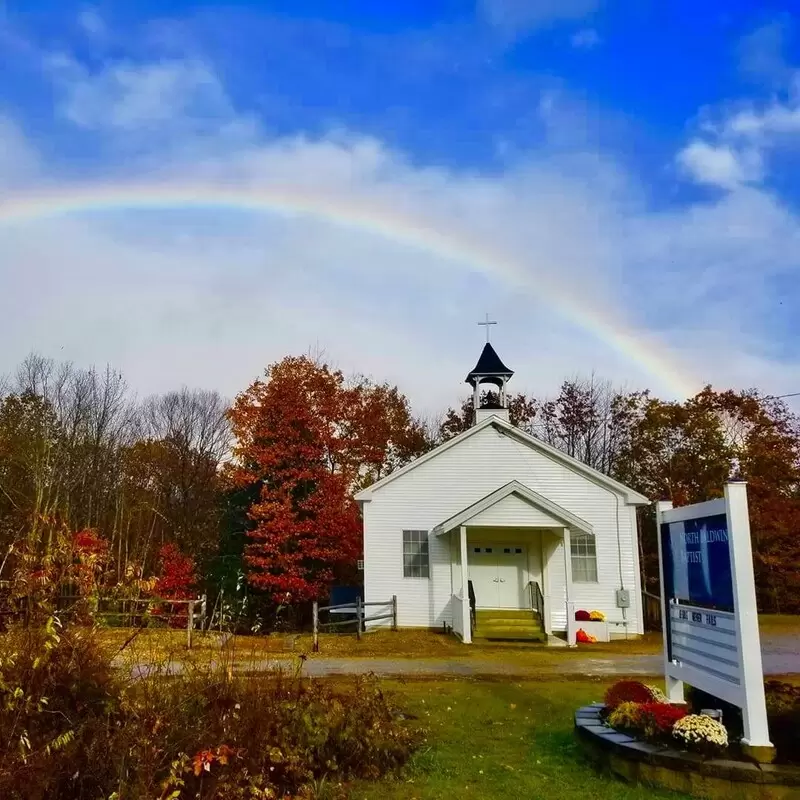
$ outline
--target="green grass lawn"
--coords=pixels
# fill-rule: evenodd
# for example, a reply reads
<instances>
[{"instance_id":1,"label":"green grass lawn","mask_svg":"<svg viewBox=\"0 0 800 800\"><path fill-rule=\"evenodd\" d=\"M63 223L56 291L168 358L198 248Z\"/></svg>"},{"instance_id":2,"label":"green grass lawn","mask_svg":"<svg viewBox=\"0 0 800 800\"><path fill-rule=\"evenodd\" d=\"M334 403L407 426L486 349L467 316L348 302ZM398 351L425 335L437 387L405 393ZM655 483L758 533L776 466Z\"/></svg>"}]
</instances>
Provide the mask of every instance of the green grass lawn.
<instances>
[{"instance_id":1,"label":"green grass lawn","mask_svg":"<svg viewBox=\"0 0 800 800\"><path fill-rule=\"evenodd\" d=\"M352 787L352 800L452 800L459 798L503 798L507 800L543 798L550 800L634 800L680 798L685 796L627 784L596 772L584 759L572 736L574 710L579 706L602 698L607 683L580 681L469 681L453 680L386 682L386 688L406 711L419 718L413 722L427 729L427 739L400 778Z\"/></svg>"}]
</instances>

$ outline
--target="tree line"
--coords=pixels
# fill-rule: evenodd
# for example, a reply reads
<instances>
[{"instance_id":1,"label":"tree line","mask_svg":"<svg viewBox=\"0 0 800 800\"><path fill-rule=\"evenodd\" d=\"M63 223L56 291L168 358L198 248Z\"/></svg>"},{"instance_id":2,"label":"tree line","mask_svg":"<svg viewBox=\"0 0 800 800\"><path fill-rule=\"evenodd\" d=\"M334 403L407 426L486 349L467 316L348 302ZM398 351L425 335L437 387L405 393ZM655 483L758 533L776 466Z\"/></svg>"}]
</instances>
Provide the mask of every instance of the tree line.
<instances>
[{"instance_id":1,"label":"tree line","mask_svg":"<svg viewBox=\"0 0 800 800\"><path fill-rule=\"evenodd\" d=\"M0 580L9 580L24 549L32 570L55 546L54 523L75 533L91 531L104 542L101 586L107 591L157 574L164 546L195 560L197 574L221 618L246 620L248 625L273 625L277 610L295 608L325 594L332 583L357 581L356 561L361 555L361 525L353 494L472 425L470 397L433 420L418 417L398 387L362 376L346 376L319 358L291 356L273 364L230 403L214 391L181 389L138 400L117 371L79 368L31 355L0 386ZM676 505L718 497L733 465L748 482L759 602L763 610L800 612L800 422L781 400L754 391L716 391L709 387L683 402L664 401L643 390L622 390L594 375L566 379L554 398L511 394L508 407L513 424L654 499L671 499ZM652 511L641 509L642 566L646 587L656 588L658 571Z\"/></svg>"}]
</instances>

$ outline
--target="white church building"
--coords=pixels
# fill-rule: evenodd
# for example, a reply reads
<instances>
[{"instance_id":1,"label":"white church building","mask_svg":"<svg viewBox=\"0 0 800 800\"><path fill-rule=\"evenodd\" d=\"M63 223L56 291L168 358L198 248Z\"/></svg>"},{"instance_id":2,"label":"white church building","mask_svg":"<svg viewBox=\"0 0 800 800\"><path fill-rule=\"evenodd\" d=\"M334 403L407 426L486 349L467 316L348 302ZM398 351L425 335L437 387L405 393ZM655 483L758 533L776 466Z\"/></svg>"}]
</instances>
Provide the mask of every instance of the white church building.
<instances>
[{"instance_id":1,"label":"white church building","mask_svg":"<svg viewBox=\"0 0 800 800\"><path fill-rule=\"evenodd\" d=\"M364 602L377 603L396 595L398 626L450 629L467 644L477 638L547 640L555 642L554 636L574 644L577 629L586 625L575 621L576 610L601 611L606 617L605 631L612 638L643 634L643 621L636 507L649 504L649 499L509 423L506 386L513 374L487 342L476 366L465 379L473 388L474 423L472 427L355 495L364 515ZM481 387L485 384L496 386L495 402L481 404Z\"/></svg>"}]
</instances>

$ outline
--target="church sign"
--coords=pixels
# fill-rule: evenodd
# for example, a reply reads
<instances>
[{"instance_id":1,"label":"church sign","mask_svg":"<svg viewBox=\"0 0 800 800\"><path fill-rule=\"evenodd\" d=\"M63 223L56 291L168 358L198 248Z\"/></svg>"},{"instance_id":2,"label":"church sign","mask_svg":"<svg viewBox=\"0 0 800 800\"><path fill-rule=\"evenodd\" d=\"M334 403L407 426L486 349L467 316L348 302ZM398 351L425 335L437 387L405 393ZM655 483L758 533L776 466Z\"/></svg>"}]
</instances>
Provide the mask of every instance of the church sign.
<instances>
[{"instance_id":1,"label":"church sign","mask_svg":"<svg viewBox=\"0 0 800 800\"><path fill-rule=\"evenodd\" d=\"M744 724L744 744L752 748L771 747L768 735L746 488L745 482L738 481L725 484L724 498L673 509L671 503L661 502L656 506L662 584L665 673L668 698L673 702L683 702L683 684L686 683L742 708Z\"/></svg>"},{"instance_id":2,"label":"church sign","mask_svg":"<svg viewBox=\"0 0 800 800\"><path fill-rule=\"evenodd\" d=\"M668 513L671 517L693 515L688 518L662 523L661 527L667 596L677 598L683 603L729 611L734 610L729 537L724 498L684 509L678 509Z\"/></svg>"}]
</instances>

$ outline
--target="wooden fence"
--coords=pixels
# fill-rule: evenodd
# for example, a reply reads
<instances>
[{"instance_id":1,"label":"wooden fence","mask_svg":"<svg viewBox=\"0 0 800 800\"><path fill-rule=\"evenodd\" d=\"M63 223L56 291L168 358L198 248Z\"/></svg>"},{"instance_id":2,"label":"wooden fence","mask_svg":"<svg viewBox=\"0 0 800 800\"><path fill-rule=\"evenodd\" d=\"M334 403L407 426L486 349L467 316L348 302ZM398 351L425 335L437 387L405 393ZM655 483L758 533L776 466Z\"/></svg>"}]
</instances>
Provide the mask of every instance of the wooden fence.
<instances>
[{"instance_id":1,"label":"wooden fence","mask_svg":"<svg viewBox=\"0 0 800 800\"><path fill-rule=\"evenodd\" d=\"M350 603L320 607L315 600L313 604L313 652L319 652L319 634L320 630L336 629L355 625L357 639L361 639L362 633L366 632L366 623L380 620L391 619L391 630L397 630L397 596L393 595L390 601L364 602L359 596L354 603ZM331 614L348 615L354 618L321 623L319 616L322 611ZM369 617L365 616L367 607L391 607L390 613L381 614Z\"/></svg>"},{"instance_id":2,"label":"wooden fence","mask_svg":"<svg viewBox=\"0 0 800 800\"><path fill-rule=\"evenodd\" d=\"M644 626L646 631L662 631L662 626L661 618L662 614L662 608L661 599L659 595L651 593L646 590L642 592L642 604L644 620Z\"/></svg>"},{"instance_id":3,"label":"wooden fence","mask_svg":"<svg viewBox=\"0 0 800 800\"><path fill-rule=\"evenodd\" d=\"M94 620L107 622L112 619L119 627L144 627L147 620L154 619L170 623L180 620L183 628L183 616L186 615L187 648L192 649L193 631L198 628L202 631L206 626L207 602L206 595L189 599L145 598L122 598L110 597L86 598L82 596L65 594L54 597L54 611L58 616L67 617L76 614L78 602L89 602L88 615ZM4 608L0 613L1 616L26 623L26 615L24 610Z\"/></svg>"}]
</instances>

